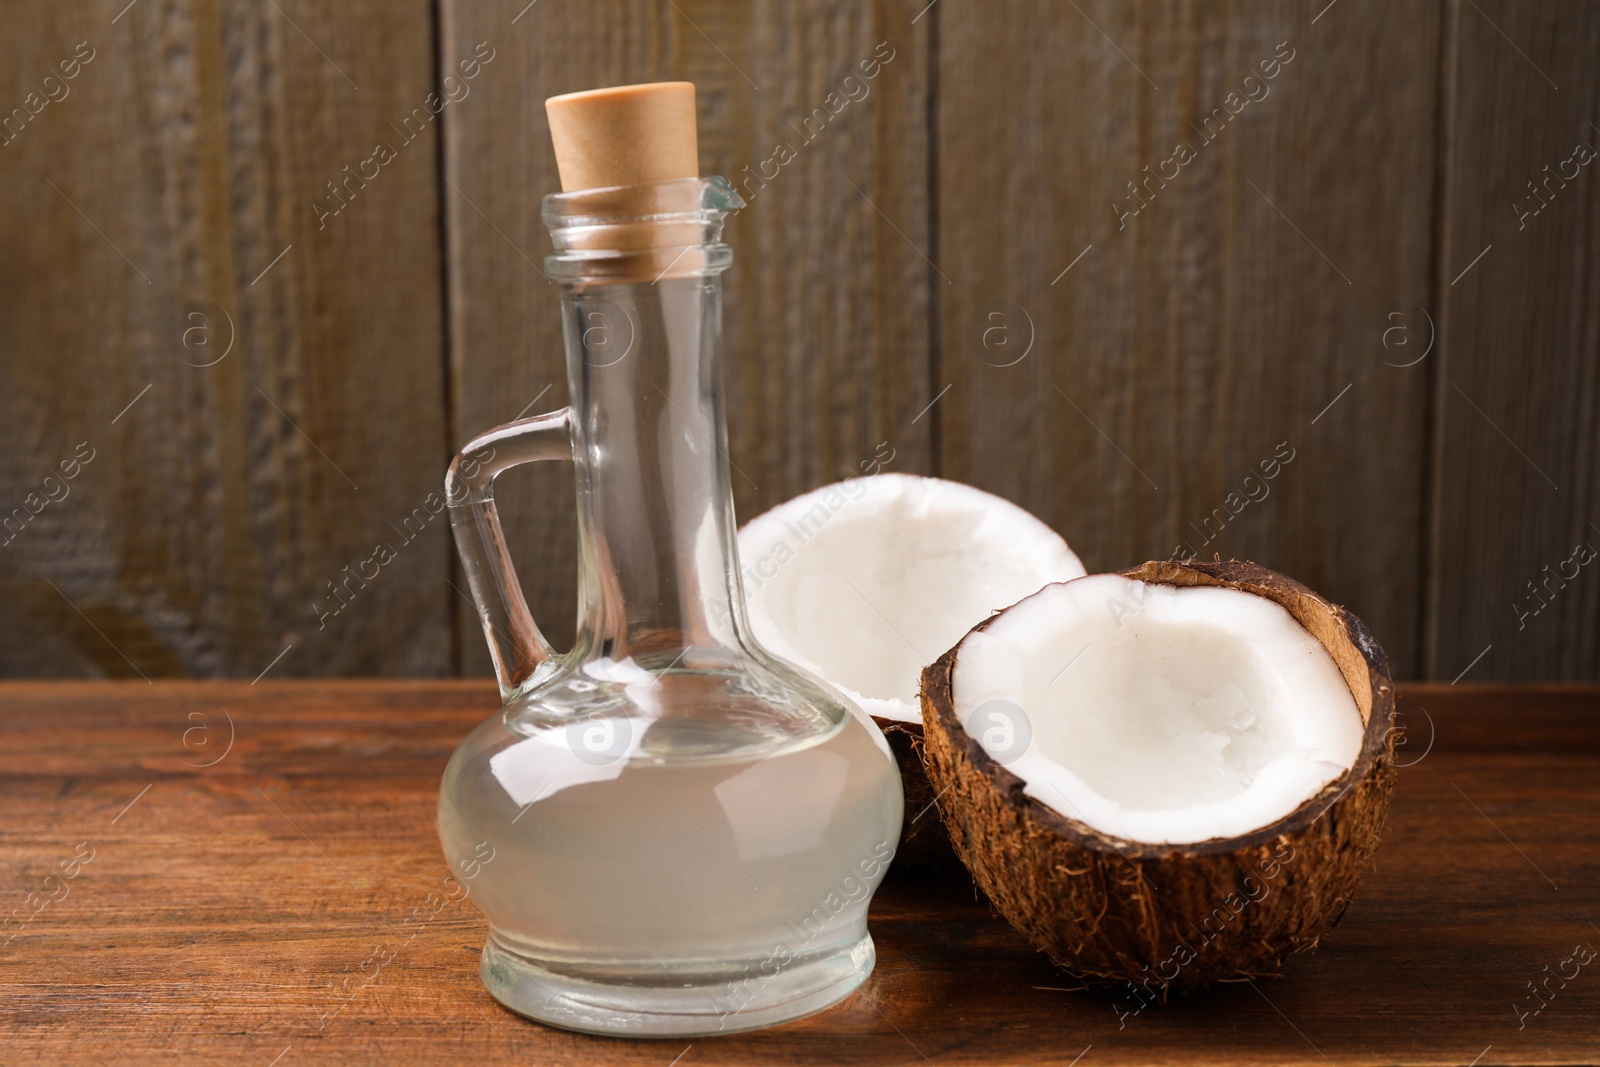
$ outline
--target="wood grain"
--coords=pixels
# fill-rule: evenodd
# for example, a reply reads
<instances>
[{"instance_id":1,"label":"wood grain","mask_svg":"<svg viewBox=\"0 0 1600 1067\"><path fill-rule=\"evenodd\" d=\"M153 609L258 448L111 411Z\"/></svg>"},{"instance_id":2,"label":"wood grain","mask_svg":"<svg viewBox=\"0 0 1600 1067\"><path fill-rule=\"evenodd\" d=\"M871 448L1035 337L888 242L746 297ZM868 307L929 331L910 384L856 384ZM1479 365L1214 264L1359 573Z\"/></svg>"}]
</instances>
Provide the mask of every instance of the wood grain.
<instances>
[{"instance_id":1,"label":"wood grain","mask_svg":"<svg viewBox=\"0 0 1600 1067\"><path fill-rule=\"evenodd\" d=\"M444 2L441 7L444 62L485 40L500 54L459 111L447 117L446 200L450 245L452 432L456 442L521 414L557 408L567 401L557 292L539 272L550 243L538 217L540 196L558 188L542 101L555 93L628 82L682 78L698 83L702 172L727 176L744 191L749 205L727 227L737 257L725 280L724 367L734 491L740 516L747 518L808 488L857 473L885 441L895 456L888 469L927 472L931 465L929 420L915 418L928 401L928 266L916 249L928 247L927 24L912 25L900 4L743 3L709 0L663 5L627 0L581 5ZM571 472L548 464L507 475L498 500L532 610L559 648L571 637L576 585ZM489 665L469 606L460 606L463 670L485 674ZM869 81L861 79L857 64L872 60L881 41L894 55ZM816 107L830 109L806 141L799 125ZM796 157L782 166L768 163L782 142Z\"/></svg>"},{"instance_id":2,"label":"wood grain","mask_svg":"<svg viewBox=\"0 0 1600 1067\"><path fill-rule=\"evenodd\" d=\"M1436 491L1431 575L1429 671L1447 679L1470 667L1473 679L1593 679L1600 667L1600 568L1572 559L1579 544L1600 551L1600 274L1593 267L1600 241L1600 180L1595 164L1570 163L1578 143L1600 152L1600 79L1589 56L1600 33L1600 9L1581 3L1526 5L1482 1L1454 6L1454 92L1443 186L1440 260L1441 358L1437 369Z\"/></svg>"},{"instance_id":3,"label":"wood grain","mask_svg":"<svg viewBox=\"0 0 1600 1067\"><path fill-rule=\"evenodd\" d=\"M438 778L454 744L497 705L493 687L481 682L267 682L260 683L14 683L0 686L0 888L18 909L85 841L94 858L0 952L0 1040L8 1062L243 1063L542 1063L815 1063L1066 1064L1088 1049L1080 1063L1477 1064L1585 1063L1600 1057L1600 980L1586 969L1520 1030L1512 1006L1579 944L1600 945L1600 832L1591 816L1600 800L1600 690L1406 686L1402 701L1430 708L1440 743L1404 770L1378 858L1342 923L1281 979L1200 992L1119 1020L1113 993L1076 991L959 880L892 874L874 901L871 922L880 962L865 989L822 1015L757 1034L679 1042L630 1042L569 1035L521 1020L490 1000L475 975L485 928L469 901L440 907L432 897L446 874L433 826ZM1515 752L1486 751L1473 740L1484 722L1501 715L1549 743ZM361 965L379 948L395 958L363 982Z\"/></svg>"},{"instance_id":4,"label":"wood grain","mask_svg":"<svg viewBox=\"0 0 1600 1067\"><path fill-rule=\"evenodd\" d=\"M541 105L548 93L655 77L692 78L700 87L703 166L755 194L729 228L726 360L735 495L743 517L893 452L886 469L942 473L1018 500L1063 532L1094 571L1188 550L1257 559L1352 607L1383 641L1398 676L1592 680L1600 670L1600 583L1590 571L1543 585L1582 541L1600 550L1598 188L1585 164L1526 219L1530 183L1600 138L1594 6L1481 0L1037 5L602 0L589 4L277 0L274 6L161 0L65 5L23 0L0 21L0 380L0 630L0 676L122 677L489 673L441 517L400 529L438 487L449 453L475 431L566 402L556 293L539 272L547 245L537 201L556 184ZM509 475L500 498L532 606L559 646L570 633L575 586L571 471L551 463ZM1210 140L1198 128L1283 41L1296 57ZM381 140L397 152L334 216L327 183L359 169ZM409 140L401 125L450 74L460 95ZM1129 198L1183 140L1196 158ZM347 578L383 543L396 552L372 580ZM782 143L796 155L769 180L752 180ZM1264 480L1281 441L1296 457ZM883 44L895 58L860 78Z\"/></svg>"},{"instance_id":5,"label":"wood grain","mask_svg":"<svg viewBox=\"0 0 1600 1067\"><path fill-rule=\"evenodd\" d=\"M76 78L0 148L0 415L9 431L0 459L1 510L14 520L0 549L0 629L18 637L0 646L0 673L33 675L254 677L292 644L279 669L297 674L443 672L451 662L442 518L409 542L393 529L439 485L444 460L436 152L431 129L407 147L390 127L423 102L433 82L428 2L350 6L313 0L223 5L148 1L135 5L8 4L3 17L0 97L8 114L84 43ZM335 203L325 185L371 156L376 141L395 141L399 155L370 181L351 180L348 208L320 222L314 202ZM384 541L398 553L370 582L353 579L346 606L320 624L315 602L338 608L325 583L342 581ZM58 464L93 455L63 484Z\"/></svg>"},{"instance_id":6,"label":"wood grain","mask_svg":"<svg viewBox=\"0 0 1600 1067\"><path fill-rule=\"evenodd\" d=\"M1438 10L1435 4L1347 0L1321 15L1305 4L1087 3L1045 16L1034 4L939 5L938 244L952 284L941 289L938 383L953 383L938 411L942 472L1016 500L1059 528L1093 572L1186 553L1252 559L1291 575L1357 612L1381 638L1400 677L1417 671L1427 391L1425 371L1384 366L1383 334L1393 310L1413 318L1429 289ZM1276 78L1260 82L1262 61L1278 63ZM1174 158L1181 142L1194 158Z\"/></svg>"}]
</instances>

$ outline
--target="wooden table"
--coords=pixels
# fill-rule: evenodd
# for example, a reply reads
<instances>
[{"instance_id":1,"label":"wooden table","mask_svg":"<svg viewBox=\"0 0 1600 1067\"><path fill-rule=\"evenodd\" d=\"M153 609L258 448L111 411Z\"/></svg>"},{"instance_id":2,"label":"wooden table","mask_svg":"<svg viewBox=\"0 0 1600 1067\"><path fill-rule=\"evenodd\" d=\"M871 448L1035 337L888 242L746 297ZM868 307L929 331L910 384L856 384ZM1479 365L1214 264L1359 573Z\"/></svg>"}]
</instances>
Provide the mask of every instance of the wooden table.
<instances>
[{"instance_id":1,"label":"wooden table","mask_svg":"<svg viewBox=\"0 0 1600 1067\"><path fill-rule=\"evenodd\" d=\"M437 780L455 743L496 706L492 688L479 682L386 682L0 684L0 892L10 896L12 941L0 949L0 1063L497 1064L923 1063L1062 1063L1552 1064L1600 1062L1600 959L1552 991L1540 1013L1528 987L1557 972L1579 944L1600 948L1600 688L1407 686L1402 701L1410 735L1388 831L1356 901L1317 953L1294 961L1286 977L1194 993L1120 1022L1106 992L1077 991L960 881L893 872L872 906L879 967L865 988L828 1012L763 1033L671 1042L609 1040L563 1033L524 1021L491 1001L476 977L485 924L469 902L437 904L447 871L433 830Z\"/></svg>"}]
</instances>

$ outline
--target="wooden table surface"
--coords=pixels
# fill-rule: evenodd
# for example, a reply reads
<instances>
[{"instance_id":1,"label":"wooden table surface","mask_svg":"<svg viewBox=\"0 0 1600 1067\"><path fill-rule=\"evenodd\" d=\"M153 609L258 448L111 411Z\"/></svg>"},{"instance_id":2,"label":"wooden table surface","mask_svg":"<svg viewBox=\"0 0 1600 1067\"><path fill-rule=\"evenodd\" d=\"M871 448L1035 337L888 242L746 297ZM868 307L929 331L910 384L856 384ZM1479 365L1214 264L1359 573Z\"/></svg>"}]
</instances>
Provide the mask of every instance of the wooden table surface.
<instances>
[{"instance_id":1,"label":"wooden table surface","mask_svg":"<svg viewBox=\"0 0 1600 1067\"><path fill-rule=\"evenodd\" d=\"M1600 1062L1600 959L1572 974L1577 946L1600 947L1600 688L1405 686L1403 769L1384 841L1353 905L1316 954L1294 960L1286 977L1201 991L1121 1020L1107 992L1082 991L1024 943L962 880L893 871L872 905L878 969L863 989L826 1013L760 1033L694 1040L632 1041L566 1034L522 1020L491 1001L476 977L485 924L471 903L441 897L447 872L433 828L438 779L454 745L496 706L492 687L478 682L16 683L0 685L0 888L12 907L0 950L0 1064L202 1064L421 1063L702 1065L715 1063L946 1064L1056 1063L1561 1064Z\"/></svg>"}]
</instances>

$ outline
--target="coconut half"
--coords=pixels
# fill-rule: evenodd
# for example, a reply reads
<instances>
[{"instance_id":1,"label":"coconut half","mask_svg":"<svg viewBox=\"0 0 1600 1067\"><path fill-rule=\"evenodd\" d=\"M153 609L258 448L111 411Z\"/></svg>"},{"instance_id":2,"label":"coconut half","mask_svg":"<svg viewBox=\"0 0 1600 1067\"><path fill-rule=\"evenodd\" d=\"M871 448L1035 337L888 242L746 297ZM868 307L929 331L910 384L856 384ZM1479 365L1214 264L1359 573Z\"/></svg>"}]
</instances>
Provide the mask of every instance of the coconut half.
<instances>
[{"instance_id":1,"label":"coconut half","mask_svg":"<svg viewBox=\"0 0 1600 1067\"><path fill-rule=\"evenodd\" d=\"M821 487L758 516L740 529L739 546L749 620L759 643L831 683L877 720L900 763L908 818L898 856L913 863L948 854L948 844L930 808L933 797L922 769L919 687L922 668L990 614L1049 584L1083 576L1084 567L1062 538L1033 515L1006 500L963 484L922 476L882 473Z\"/></svg>"},{"instance_id":2,"label":"coconut half","mask_svg":"<svg viewBox=\"0 0 1600 1067\"><path fill-rule=\"evenodd\" d=\"M1344 911L1377 843L1393 788L1393 690L1383 652L1357 618L1285 576L1246 562L1147 563L1120 575L1096 575L1045 588L978 626L923 674L926 768L955 851L1000 912L1062 968L1086 979L1128 980L1152 997L1176 987L1275 972L1289 955L1312 949Z\"/></svg>"},{"instance_id":3,"label":"coconut half","mask_svg":"<svg viewBox=\"0 0 1600 1067\"><path fill-rule=\"evenodd\" d=\"M886 473L831 484L796 498L753 519L738 534L748 613L756 638L770 650L823 677L877 718L920 723L918 693L921 670L980 620L1046 585L1084 575L1084 567L1062 538L1030 513L1006 500L966 485L929 477Z\"/></svg>"}]
</instances>

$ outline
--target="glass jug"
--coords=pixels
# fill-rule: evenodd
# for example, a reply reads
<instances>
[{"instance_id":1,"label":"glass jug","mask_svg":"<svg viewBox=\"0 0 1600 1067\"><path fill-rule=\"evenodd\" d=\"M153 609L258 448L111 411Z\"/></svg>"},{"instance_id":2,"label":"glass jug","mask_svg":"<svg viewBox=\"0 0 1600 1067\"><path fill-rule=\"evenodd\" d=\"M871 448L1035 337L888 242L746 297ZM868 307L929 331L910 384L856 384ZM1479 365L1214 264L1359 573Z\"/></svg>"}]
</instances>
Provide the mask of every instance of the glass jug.
<instances>
[{"instance_id":1,"label":"glass jug","mask_svg":"<svg viewBox=\"0 0 1600 1067\"><path fill-rule=\"evenodd\" d=\"M723 179L690 179L548 196L542 212L555 246L546 271L561 287L571 407L497 428L467 443L446 478L452 526L499 680L504 707L474 731L451 757L440 789L439 830L448 861L474 873L465 884L490 923L480 974L491 995L522 1015L571 1030L643 1036L690 1035L756 1028L808 1014L839 1000L865 980L875 961L865 913L899 839L903 800L897 772L878 728L831 687L764 650L749 633L738 562L719 374L720 274L732 260L720 237L725 214L744 205ZM580 554L578 627L572 651L555 654L529 616L496 515L491 486L498 473L525 462L570 458L576 463Z\"/></svg>"}]
</instances>

